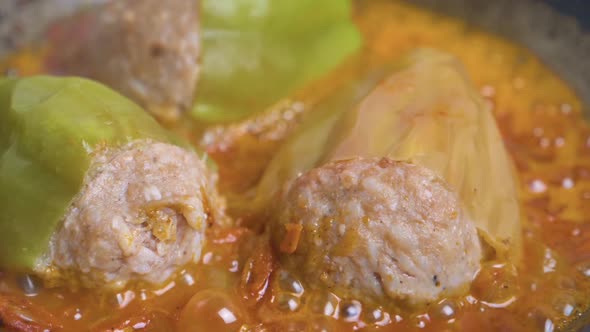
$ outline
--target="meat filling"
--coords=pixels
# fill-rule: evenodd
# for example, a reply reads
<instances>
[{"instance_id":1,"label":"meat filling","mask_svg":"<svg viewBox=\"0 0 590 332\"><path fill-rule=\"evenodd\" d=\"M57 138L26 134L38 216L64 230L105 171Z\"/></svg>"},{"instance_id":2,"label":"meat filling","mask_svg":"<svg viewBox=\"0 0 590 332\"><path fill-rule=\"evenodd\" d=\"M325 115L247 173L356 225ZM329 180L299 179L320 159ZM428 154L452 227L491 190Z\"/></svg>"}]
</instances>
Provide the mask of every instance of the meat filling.
<instances>
[{"instance_id":1,"label":"meat filling","mask_svg":"<svg viewBox=\"0 0 590 332\"><path fill-rule=\"evenodd\" d=\"M298 273L313 287L328 287L339 295L386 304L393 300L414 305L433 301L443 295L451 295L465 290L478 271L482 254L477 231L455 193L445 181L426 168L412 164L388 159L357 159L330 162L297 178L287 193L272 229L275 246L282 254L282 260L286 267Z\"/></svg>"},{"instance_id":2,"label":"meat filling","mask_svg":"<svg viewBox=\"0 0 590 332\"><path fill-rule=\"evenodd\" d=\"M215 190L215 178L208 171L205 164L196 154L172 145L145 141L131 144L121 150L98 152L85 182L85 186L71 205L59 230L53 235L48 254L38 265L37 270L46 275L57 269L80 271L89 281L124 283L133 277L156 283L166 280L181 265L199 260L207 226L222 218L223 205Z\"/></svg>"},{"instance_id":3,"label":"meat filling","mask_svg":"<svg viewBox=\"0 0 590 332\"><path fill-rule=\"evenodd\" d=\"M50 52L49 60L51 69L61 73L88 77L104 83L140 104L162 121L173 121L185 110L191 107L199 71L200 41L198 1L192 0L128 0L126 1L112 1L96 9L56 24L48 37L56 47Z\"/></svg>"}]
</instances>

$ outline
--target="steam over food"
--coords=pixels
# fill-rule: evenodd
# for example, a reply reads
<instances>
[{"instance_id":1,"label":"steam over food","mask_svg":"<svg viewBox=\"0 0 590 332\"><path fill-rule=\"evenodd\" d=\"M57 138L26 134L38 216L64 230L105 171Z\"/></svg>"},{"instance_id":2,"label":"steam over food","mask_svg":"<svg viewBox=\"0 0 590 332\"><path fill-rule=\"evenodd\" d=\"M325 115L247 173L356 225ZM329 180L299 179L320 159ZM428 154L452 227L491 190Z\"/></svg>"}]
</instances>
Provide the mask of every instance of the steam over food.
<instances>
[{"instance_id":1,"label":"steam over food","mask_svg":"<svg viewBox=\"0 0 590 332\"><path fill-rule=\"evenodd\" d=\"M199 260L206 227L223 219L223 204L215 189L216 175L210 171L201 157L171 136L137 106L109 89L87 80L75 78L33 77L1 81L0 118L0 210L0 266L35 273L46 279L57 281L70 278L88 285L111 283L120 285L131 279L141 279L156 283L164 281L181 265Z\"/></svg>"}]
</instances>

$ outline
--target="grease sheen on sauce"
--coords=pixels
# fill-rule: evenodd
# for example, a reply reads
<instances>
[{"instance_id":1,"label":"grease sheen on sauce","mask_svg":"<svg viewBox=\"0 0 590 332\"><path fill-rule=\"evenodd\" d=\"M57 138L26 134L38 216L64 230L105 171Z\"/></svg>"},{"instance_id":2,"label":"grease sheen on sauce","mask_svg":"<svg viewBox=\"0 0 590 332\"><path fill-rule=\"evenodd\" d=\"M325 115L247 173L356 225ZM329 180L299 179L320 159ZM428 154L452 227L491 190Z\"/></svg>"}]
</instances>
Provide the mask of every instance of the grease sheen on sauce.
<instances>
[{"instance_id":1,"label":"grease sheen on sauce","mask_svg":"<svg viewBox=\"0 0 590 332\"><path fill-rule=\"evenodd\" d=\"M465 64L471 78L492 107L507 147L514 160L519 174L525 256L523 264L518 268L499 261L485 264L473 284L469 295L459 298L445 299L417 311L389 310L364 306L358 301L341 299L328 292L307 292L305 285L282 271L275 271L269 280L258 285L264 296L258 301L242 291L244 268L254 264L248 255L260 240L249 230L238 228L210 235L210 240L203 252L202 264L180 272L176 278L156 290L140 284L125 292L97 294L92 292L37 289L24 295L18 278L9 274L0 275L0 292L50 312L44 318L68 330L113 331L166 331L176 329L187 331L205 328L232 331L240 328L244 331L292 331L353 330L363 327L367 330L392 331L493 331L503 328L510 331L553 331L580 315L587 308L590 297L590 128L583 118L581 102L570 88L528 51L503 39L466 26L463 22L396 2L372 1L356 11L356 19L366 37L366 47L378 58L392 58L418 46L434 47L454 54ZM39 73L39 58L42 52L30 49L7 59L4 64L24 75Z\"/></svg>"}]
</instances>

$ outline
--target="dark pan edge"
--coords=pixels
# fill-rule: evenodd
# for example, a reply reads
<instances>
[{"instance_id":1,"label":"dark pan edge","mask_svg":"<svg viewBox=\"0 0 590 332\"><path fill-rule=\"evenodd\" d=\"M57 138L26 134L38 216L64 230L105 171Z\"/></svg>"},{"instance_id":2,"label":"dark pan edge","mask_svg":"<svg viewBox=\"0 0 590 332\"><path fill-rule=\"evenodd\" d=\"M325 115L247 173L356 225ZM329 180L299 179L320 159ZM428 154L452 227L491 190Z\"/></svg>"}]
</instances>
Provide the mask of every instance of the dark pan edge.
<instances>
[{"instance_id":1,"label":"dark pan edge","mask_svg":"<svg viewBox=\"0 0 590 332\"><path fill-rule=\"evenodd\" d=\"M490 0L407 0L407 2L429 8L442 13L460 17L475 25L513 40L529 48L575 89L585 104L585 113L590 117L590 31L583 30L577 19L560 14L550 6L538 0Z\"/></svg>"}]
</instances>

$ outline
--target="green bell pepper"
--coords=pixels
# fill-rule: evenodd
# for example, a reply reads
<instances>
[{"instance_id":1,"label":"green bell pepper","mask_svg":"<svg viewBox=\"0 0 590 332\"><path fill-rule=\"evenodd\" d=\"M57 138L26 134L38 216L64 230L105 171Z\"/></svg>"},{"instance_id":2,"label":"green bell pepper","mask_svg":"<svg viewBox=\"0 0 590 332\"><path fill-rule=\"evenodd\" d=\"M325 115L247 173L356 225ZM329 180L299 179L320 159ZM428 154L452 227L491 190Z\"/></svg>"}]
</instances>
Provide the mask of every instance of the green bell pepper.
<instances>
[{"instance_id":1,"label":"green bell pepper","mask_svg":"<svg viewBox=\"0 0 590 332\"><path fill-rule=\"evenodd\" d=\"M274 35L280 38L287 36L297 36L313 34L333 24L345 21L350 18L352 5L350 0L324 0L320 3L313 0L281 1L272 0L202 0L202 25L207 29L214 29L244 31L264 31L270 35Z\"/></svg>"},{"instance_id":2,"label":"green bell pepper","mask_svg":"<svg viewBox=\"0 0 590 332\"><path fill-rule=\"evenodd\" d=\"M22 270L30 270L47 249L51 235L56 230L68 207L83 185L85 177L92 165L93 153L99 150L121 146L136 140L148 139L174 143L174 139L137 105L108 88L88 80L79 78L56 78L43 76L0 80L0 266Z\"/></svg>"},{"instance_id":3,"label":"green bell pepper","mask_svg":"<svg viewBox=\"0 0 590 332\"><path fill-rule=\"evenodd\" d=\"M330 0L320 5L309 0L299 1L243 0L224 1L204 0L202 9L203 33L203 65L192 114L197 120L207 123L216 123L238 120L265 108L296 89L328 72L359 49L361 42L360 32L350 20L351 4L350 0Z\"/></svg>"}]
</instances>

